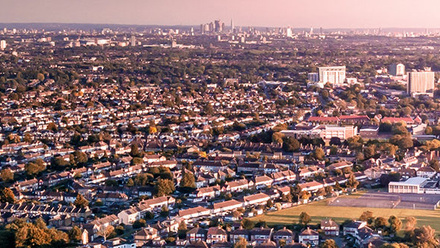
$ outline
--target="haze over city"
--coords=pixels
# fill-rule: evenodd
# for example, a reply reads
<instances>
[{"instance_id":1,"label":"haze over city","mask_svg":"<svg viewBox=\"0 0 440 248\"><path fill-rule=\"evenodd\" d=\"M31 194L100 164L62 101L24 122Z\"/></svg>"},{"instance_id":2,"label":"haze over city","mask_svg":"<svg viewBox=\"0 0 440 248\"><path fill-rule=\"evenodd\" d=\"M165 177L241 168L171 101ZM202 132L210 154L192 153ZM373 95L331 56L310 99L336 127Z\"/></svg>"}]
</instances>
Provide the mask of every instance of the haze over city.
<instances>
[{"instance_id":1,"label":"haze over city","mask_svg":"<svg viewBox=\"0 0 440 248\"><path fill-rule=\"evenodd\" d=\"M197 25L212 19L220 19L228 23L232 18L237 26L251 26L274 27L289 26L306 28L311 27L338 28L376 28L380 27L419 28L440 28L439 2L435 0L422 0L418 1L410 0L330 0L274 0L270 1L258 0L224 0L220 1L206 0L128 0L124 1L116 0L78 0L74 1L66 0L1 0L0 22L6 23L21 22L32 23L36 22L53 23L94 23L117 24L158 25Z\"/></svg>"}]
</instances>

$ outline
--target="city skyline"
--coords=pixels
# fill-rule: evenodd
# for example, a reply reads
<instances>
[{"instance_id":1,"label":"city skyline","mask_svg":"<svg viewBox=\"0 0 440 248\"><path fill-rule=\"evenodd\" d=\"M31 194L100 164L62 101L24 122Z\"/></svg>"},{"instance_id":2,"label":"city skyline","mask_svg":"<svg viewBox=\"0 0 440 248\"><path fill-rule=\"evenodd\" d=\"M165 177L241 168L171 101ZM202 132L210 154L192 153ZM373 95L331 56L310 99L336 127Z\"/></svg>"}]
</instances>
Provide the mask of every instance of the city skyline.
<instances>
[{"instance_id":1,"label":"city skyline","mask_svg":"<svg viewBox=\"0 0 440 248\"><path fill-rule=\"evenodd\" d=\"M8 0L2 0L2 5L8 7L0 9L0 23L80 23L103 24L146 25L199 25L215 19L221 19L228 25L232 19L236 26L280 27L285 26L299 27L348 28L439 28L440 18L435 12L438 2L431 0L422 0L416 4L412 1L407 0L401 1L393 0L384 2L376 0L366 2L342 0L328 1L317 0L309 2L277 0L269 5L267 1L255 1L243 0L238 3L230 0L222 1L208 1L188 0L175 2L170 0L160 1L144 1L136 0L124 1L104 0L89 1L81 0L73 2L65 0L42 0L30 1L20 0L16 1Z\"/></svg>"}]
</instances>

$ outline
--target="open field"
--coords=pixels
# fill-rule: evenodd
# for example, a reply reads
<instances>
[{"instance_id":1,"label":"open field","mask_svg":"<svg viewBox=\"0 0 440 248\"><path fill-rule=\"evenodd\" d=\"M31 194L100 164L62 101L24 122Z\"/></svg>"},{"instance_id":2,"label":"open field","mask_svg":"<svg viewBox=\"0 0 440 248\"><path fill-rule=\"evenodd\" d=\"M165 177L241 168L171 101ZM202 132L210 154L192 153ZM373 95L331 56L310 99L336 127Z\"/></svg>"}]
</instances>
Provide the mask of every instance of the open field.
<instances>
[{"instance_id":1,"label":"open field","mask_svg":"<svg viewBox=\"0 0 440 248\"><path fill-rule=\"evenodd\" d=\"M435 210L440 199L440 195L411 194L401 194L382 192L367 192L357 197L353 197L345 196L334 198L328 202L330 206L355 207L380 208L410 209L414 209Z\"/></svg>"},{"instance_id":2,"label":"open field","mask_svg":"<svg viewBox=\"0 0 440 248\"><path fill-rule=\"evenodd\" d=\"M430 225L440 234L440 210L424 210L381 208L354 207L332 206L327 205L328 200L321 201L282 210L251 218L251 220L256 221L262 220L267 222L268 225L280 225L284 224L289 225L293 223L298 223L299 216L301 212L307 212L312 218L311 224L315 224L320 222L320 220L328 217L333 218L336 222L341 223L347 219L357 219L365 211L371 211L375 217L383 217L387 218L391 215L395 215L403 220L406 217L412 216L416 218L419 226L424 225Z\"/></svg>"}]
</instances>

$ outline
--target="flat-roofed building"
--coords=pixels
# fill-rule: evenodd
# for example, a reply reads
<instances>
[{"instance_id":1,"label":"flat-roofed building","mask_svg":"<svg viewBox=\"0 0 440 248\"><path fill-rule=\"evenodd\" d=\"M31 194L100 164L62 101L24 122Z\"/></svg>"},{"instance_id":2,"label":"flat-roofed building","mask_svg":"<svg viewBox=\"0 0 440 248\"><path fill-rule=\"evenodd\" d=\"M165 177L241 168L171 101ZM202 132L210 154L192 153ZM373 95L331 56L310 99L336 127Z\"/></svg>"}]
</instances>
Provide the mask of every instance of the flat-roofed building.
<instances>
[{"instance_id":1,"label":"flat-roofed building","mask_svg":"<svg viewBox=\"0 0 440 248\"><path fill-rule=\"evenodd\" d=\"M408 74L408 78L407 93L411 95L424 94L428 94L432 96L434 91L434 72L428 71L424 71L420 72L409 72Z\"/></svg>"},{"instance_id":2,"label":"flat-roofed building","mask_svg":"<svg viewBox=\"0 0 440 248\"><path fill-rule=\"evenodd\" d=\"M391 64L389 67L389 74L395 76L401 76L405 75L405 66L402 64Z\"/></svg>"},{"instance_id":3,"label":"flat-roofed building","mask_svg":"<svg viewBox=\"0 0 440 248\"><path fill-rule=\"evenodd\" d=\"M424 185L428 182L428 178L418 177L412 177L414 178L410 178L406 181L402 182L390 182L388 186L388 192L391 193L420 193Z\"/></svg>"},{"instance_id":4,"label":"flat-roofed building","mask_svg":"<svg viewBox=\"0 0 440 248\"><path fill-rule=\"evenodd\" d=\"M329 67L319 67L319 81L325 84L325 83L329 83L335 85L340 85L344 84L346 77L346 67L344 66L333 66Z\"/></svg>"}]
</instances>

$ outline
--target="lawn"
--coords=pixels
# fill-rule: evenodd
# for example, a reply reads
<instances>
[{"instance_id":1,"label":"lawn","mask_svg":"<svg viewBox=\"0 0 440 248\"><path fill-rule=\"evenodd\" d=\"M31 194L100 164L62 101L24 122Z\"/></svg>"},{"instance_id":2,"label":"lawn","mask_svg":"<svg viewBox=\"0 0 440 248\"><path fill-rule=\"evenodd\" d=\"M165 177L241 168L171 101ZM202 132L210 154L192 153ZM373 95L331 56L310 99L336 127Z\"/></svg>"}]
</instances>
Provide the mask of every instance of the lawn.
<instances>
[{"instance_id":1,"label":"lawn","mask_svg":"<svg viewBox=\"0 0 440 248\"><path fill-rule=\"evenodd\" d=\"M391 215L395 215L403 220L406 217L412 216L416 218L418 226L425 225L429 225L435 229L438 234L440 234L440 210L424 210L402 209L373 208L353 207L349 207L327 206L327 200L320 201L298 206L274 212L269 213L251 218L251 220L256 221L263 220L269 225L278 225L298 223L299 216L301 212L307 212L312 218L311 224L319 223L322 219L330 217L340 224L345 220L350 219L358 219L364 211L371 211L375 217L383 217L387 218Z\"/></svg>"}]
</instances>

